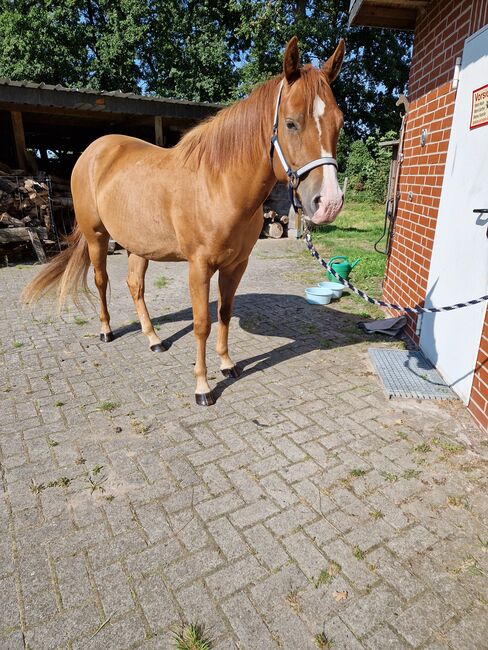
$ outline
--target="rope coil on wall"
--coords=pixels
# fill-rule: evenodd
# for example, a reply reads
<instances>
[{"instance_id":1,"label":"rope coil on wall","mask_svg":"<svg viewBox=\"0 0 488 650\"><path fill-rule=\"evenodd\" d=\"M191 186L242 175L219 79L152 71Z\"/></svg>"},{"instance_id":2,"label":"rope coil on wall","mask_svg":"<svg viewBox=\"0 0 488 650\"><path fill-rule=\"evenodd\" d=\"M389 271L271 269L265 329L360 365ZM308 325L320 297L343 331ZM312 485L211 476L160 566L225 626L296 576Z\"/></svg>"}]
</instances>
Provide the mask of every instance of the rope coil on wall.
<instances>
[{"instance_id":1,"label":"rope coil on wall","mask_svg":"<svg viewBox=\"0 0 488 650\"><path fill-rule=\"evenodd\" d=\"M364 300L372 304L382 307L413 314L447 312L488 301L488 294L472 300L438 308L428 308L419 306L413 307L406 307L397 305L373 298L344 279L323 259L314 247L311 236L309 232L304 232L304 241L310 253L321 265L325 269L339 282L347 287Z\"/></svg>"}]
</instances>

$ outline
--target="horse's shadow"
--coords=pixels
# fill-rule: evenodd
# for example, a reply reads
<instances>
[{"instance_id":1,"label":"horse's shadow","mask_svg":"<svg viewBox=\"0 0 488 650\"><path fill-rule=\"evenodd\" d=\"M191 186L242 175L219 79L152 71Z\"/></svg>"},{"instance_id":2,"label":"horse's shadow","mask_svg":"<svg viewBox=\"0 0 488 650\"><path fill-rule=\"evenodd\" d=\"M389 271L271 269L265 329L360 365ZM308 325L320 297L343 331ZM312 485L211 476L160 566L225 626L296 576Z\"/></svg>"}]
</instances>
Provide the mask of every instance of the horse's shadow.
<instances>
[{"instance_id":1,"label":"horse's shadow","mask_svg":"<svg viewBox=\"0 0 488 650\"><path fill-rule=\"evenodd\" d=\"M255 336L276 337L290 340L277 346L239 360L237 364L243 375L248 376L288 360L315 350L343 347L363 341L381 340L375 335L367 335L356 326L364 317L324 306L310 305L301 297L289 294L250 293L236 295L234 304L233 317L238 317L240 329ZM168 348L193 330L191 307L152 319L154 325L172 323L189 322L163 341ZM118 337L140 329L137 323L114 330L114 335ZM219 397L230 383L222 379L213 390L214 396ZM217 304L215 300L209 304L212 322L217 322ZM231 323L230 352L232 357L232 329L236 323ZM249 347L253 347L253 340L249 339ZM237 346L242 348L242 339Z\"/></svg>"}]
</instances>

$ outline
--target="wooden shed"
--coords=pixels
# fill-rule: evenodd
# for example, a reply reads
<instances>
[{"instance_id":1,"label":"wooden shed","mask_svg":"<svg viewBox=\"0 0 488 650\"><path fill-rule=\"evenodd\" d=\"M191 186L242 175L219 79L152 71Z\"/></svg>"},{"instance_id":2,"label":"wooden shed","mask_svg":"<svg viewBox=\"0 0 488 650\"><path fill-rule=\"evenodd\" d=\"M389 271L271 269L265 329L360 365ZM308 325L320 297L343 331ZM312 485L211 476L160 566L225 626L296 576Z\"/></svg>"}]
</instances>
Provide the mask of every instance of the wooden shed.
<instances>
[{"instance_id":1,"label":"wooden shed","mask_svg":"<svg viewBox=\"0 0 488 650\"><path fill-rule=\"evenodd\" d=\"M396 210L384 286L384 298L391 303L437 307L463 302L488 294L488 2L484 0L352 0L350 7L350 24L414 31L413 55L409 79L409 110L406 122ZM447 382L465 403L475 419L484 430L488 430L488 320L486 302L462 309L408 318L408 335L434 364Z\"/></svg>"},{"instance_id":2,"label":"wooden shed","mask_svg":"<svg viewBox=\"0 0 488 650\"><path fill-rule=\"evenodd\" d=\"M38 157L37 164L45 171L57 169L62 176L68 174L82 150L96 138L109 133L119 133L135 136L162 146L170 146L176 143L183 132L219 109L220 105L124 93L119 91L105 92L89 89L77 89L38 83L0 79L0 128L3 135L0 141L0 160L14 167L29 169L33 161L26 158L26 150L35 151Z\"/></svg>"}]
</instances>

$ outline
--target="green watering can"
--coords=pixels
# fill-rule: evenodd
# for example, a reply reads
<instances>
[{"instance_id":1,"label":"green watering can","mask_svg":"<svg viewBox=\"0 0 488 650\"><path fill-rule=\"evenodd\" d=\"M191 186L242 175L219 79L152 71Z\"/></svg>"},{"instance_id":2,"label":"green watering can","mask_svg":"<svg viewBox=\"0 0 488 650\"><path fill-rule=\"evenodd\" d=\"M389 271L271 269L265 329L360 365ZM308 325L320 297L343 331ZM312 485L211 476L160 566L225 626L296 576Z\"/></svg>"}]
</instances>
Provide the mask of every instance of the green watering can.
<instances>
[{"instance_id":1,"label":"green watering can","mask_svg":"<svg viewBox=\"0 0 488 650\"><path fill-rule=\"evenodd\" d=\"M343 278L343 279L348 280L350 273L360 260L360 258L356 259L354 262L350 263L347 257L343 256L336 256L331 258L328 262L335 272ZM337 281L335 277L329 272L326 273L328 277L332 282Z\"/></svg>"}]
</instances>

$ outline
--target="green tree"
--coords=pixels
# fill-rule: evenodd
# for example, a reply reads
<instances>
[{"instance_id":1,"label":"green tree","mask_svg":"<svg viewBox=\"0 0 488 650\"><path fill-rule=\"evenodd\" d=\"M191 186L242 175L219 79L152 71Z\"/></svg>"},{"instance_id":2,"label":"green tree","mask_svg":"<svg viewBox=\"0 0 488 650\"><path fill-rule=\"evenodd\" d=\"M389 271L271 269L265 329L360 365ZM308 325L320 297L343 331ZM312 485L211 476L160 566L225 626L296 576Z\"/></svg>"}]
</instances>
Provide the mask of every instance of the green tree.
<instances>
[{"instance_id":1,"label":"green tree","mask_svg":"<svg viewBox=\"0 0 488 650\"><path fill-rule=\"evenodd\" d=\"M78 4L77 0L68 0L61 3L45 1L33 2L26 0L0 0L0 76L21 80L26 80L56 84L61 83L69 85L86 84L88 77L88 63L86 55L86 30L80 19Z\"/></svg>"},{"instance_id":2,"label":"green tree","mask_svg":"<svg viewBox=\"0 0 488 650\"><path fill-rule=\"evenodd\" d=\"M239 74L235 64L239 54L239 43L236 34L240 19L239 11L232 0L217 2L210 0L168 0L164 2L149 2L148 36L144 48L140 55L144 81L148 92L196 101L224 102L229 100L233 89L238 83Z\"/></svg>"},{"instance_id":3,"label":"green tree","mask_svg":"<svg viewBox=\"0 0 488 650\"><path fill-rule=\"evenodd\" d=\"M347 135L356 137L370 133L377 129L382 133L399 127L398 109L394 105L399 94L405 92L407 84L412 40L411 34L392 31L364 28L349 28L348 22L350 0L274 0L236 0L242 8L243 19L239 32L242 39L242 49L248 53L241 74L242 83L237 92L246 92L254 81L261 80L280 71L283 44L294 34L298 36L303 60L317 64L326 60L334 50L340 38L344 37L346 41L346 56L341 74L334 86L335 96L345 115L345 130Z\"/></svg>"},{"instance_id":4,"label":"green tree","mask_svg":"<svg viewBox=\"0 0 488 650\"><path fill-rule=\"evenodd\" d=\"M28 0L0 0L0 76L72 86L89 86L106 90L138 91L199 101L226 102L246 94L257 83L280 71L284 45L293 34L298 36L304 61L319 63L327 59L342 36L346 39L347 54L343 70L333 89L345 115L345 131L348 139L398 128L398 112L394 105L395 98L405 90L411 45L411 35L389 31L347 27L349 0L175 0Z\"/></svg>"}]
</instances>

